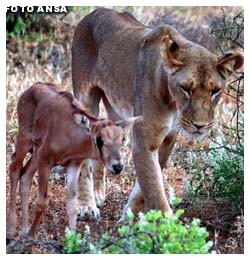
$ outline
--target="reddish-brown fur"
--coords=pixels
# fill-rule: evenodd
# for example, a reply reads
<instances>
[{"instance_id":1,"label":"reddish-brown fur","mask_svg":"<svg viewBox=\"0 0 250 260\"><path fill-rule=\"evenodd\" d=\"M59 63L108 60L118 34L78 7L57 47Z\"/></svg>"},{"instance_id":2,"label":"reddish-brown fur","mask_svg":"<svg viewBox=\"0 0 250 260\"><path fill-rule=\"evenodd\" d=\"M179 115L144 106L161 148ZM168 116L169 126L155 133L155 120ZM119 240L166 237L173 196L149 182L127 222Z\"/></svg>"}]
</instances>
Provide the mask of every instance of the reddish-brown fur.
<instances>
[{"instance_id":1,"label":"reddish-brown fur","mask_svg":"<svg viewBox=\"0 0 250 260\"><path fill-rule=\"evenodd\" d=\"M28 200L29 192L33 175L38 169L39 181L39 189L35 208L34 219L28 234L33 235L44 211L47 205L47 194L48 178L51 168L55 165L63 165L67 167L67 187L68 191L67 212L70 229L74 230L76 227L76 222L78 207L77 184L81 166L84 159L89 158L102 161L104 164L112 173L117 174L122 171L120 152L123 137L124 136L122 127L131 122L119 122L119 125L109 120L100 120L85 111L80 103L69 93L61 91L59 87L53 84L45 83L36 83L23 93L19 100L17 109L19 124L19 130L17 138L16 151L12 157L12 161L9 168L11 189L9 213L7 223L7 236L11 237L15 234L16 228L16 191L18 182L20 179L20 190L22 202L22 233L28 232ZM23 160L28 152L32 152L32 156L23 167ZM97 137L104 143L102 147L98 147ZM86 117L90 121L91 127L87 128ZM83 122L79 120L79 116L83 118Z\"/></svg>"}]
</instances>

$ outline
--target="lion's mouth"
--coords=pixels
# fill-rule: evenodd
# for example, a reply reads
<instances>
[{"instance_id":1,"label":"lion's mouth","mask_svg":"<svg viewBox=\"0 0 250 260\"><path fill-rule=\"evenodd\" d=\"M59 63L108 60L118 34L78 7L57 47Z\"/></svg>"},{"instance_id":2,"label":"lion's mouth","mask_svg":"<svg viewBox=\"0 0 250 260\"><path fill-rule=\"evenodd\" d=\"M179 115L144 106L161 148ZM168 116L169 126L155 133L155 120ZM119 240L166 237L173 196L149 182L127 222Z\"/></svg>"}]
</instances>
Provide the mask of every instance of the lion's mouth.
<instances>
[{"instance_id":1,"label":"lion's mouth","mask_svg":"<svg viewBox=\"0 0 250 260\"><path fill-rule=\"evenodd\" d=\"M194 138L202 138L206 136L211 128L212 128L213 124L213 122L208 124L205 124L201 126L198 126L192 123L192 121L188 121L184 119L182 119L181 122L182 128L183 130Z\"/></svg>"},{"instance_id":2,"label":"lion's mouth","mask_svg":"<svg viewBox=\"0 0 250 260\"><path fill-rule=\"evenodd\" d=\"M209 130L199 131L193 131L189 129L185 128L187 127L182 127L182 131L183 135L187 137L188 138L201 140L205 138L208 134Z\"/></svg>"}]
</instances>

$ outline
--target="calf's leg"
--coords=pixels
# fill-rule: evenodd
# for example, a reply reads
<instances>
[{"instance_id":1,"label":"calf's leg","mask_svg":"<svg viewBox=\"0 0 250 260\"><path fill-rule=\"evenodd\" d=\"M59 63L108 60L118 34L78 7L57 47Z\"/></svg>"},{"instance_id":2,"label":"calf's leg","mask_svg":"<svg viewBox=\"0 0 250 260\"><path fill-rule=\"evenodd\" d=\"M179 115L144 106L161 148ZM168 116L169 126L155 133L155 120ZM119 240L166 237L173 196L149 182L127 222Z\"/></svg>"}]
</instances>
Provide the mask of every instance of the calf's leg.
<instances>
[{"instance_id":1,"label":"calf's leg","mask_svg":"<svg viewBox=\"0 0 250 260\"><path fill-rule=\"evenodd\" d=\"M29 217L28 213L29 199L29 194L33 177L37 169L37 158L34 154L27 163L24 168L24 173L21 177L20 182L20 189L22 208L22 234L26 234L28 231L28 223Z\"/></svg>"},{"instance_id":2,"label":"calf's leg","mask_svg":"<svg viewBox=\"0 0 250 260\"><path fill-rule=\"evenodd\" d=\"M20 132L17 137L16 152L12 155L13 159L9 167L10 189L10 194L9 213L7 219L7 238L11 238L15 235L16 229L17 216L16 209L16 205L17 187L19 179L20 179L23 167L23 161L26 155L30 149L31 147L30 141L23 135Z\"/></svg>"},{"instance_id":3,"label":"calf's leg","mask_svg":"<svg viewBox=\"0 0 250 260\"><path fill-rule=\"evenodd\" d=\"M39 163L38 175L39 177L39 186L38 193L36 201L35 206L34 218L30 229L27 235L33 237L35 233L37 226L40 222L42 215L47 207L48 201L47 197L48 181L51 165L46 164L46 162L41 163L40 161Z\"/></svg>"}]
</instances>

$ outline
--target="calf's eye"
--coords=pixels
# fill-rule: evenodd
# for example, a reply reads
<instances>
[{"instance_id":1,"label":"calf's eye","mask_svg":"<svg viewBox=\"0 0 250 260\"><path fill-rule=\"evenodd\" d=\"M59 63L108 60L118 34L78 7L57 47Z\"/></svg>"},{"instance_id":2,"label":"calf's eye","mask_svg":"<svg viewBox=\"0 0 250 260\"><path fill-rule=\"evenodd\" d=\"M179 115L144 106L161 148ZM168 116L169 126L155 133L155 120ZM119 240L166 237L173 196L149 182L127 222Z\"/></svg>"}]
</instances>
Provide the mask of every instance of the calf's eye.
<instances>
[{"instance_id":1,"label":"calf's eye","mask_svg":"<svg viewBox=\"0 0 250 260\"><path fill-rule=\"evenodd\" d=\"M82 117L81 122L82 124L86 124L88 122L87 117L83 116Z\"/></svg>"},{"instance_id":2,"label":"calf's eye","mask_svg":"<svg viewBox=\"0 0 250 260\"><path fill-rule=\"evenodd\" d=\"M179 88L187 97L190 97L191 91L192 90L188 87L184 85L180 85Z\"/></svg>"},{"instance_id":3,"label":"calf's eye","mask_svg":"<svg viewBox=\"0 0 250 260\"><path fill-rule=\"evenodd\" d=\"M213 96L217 95L221 93L221 89L217 88L216 88L212 90L211 91L211 96Z\"/></svg>"}]
</instances>

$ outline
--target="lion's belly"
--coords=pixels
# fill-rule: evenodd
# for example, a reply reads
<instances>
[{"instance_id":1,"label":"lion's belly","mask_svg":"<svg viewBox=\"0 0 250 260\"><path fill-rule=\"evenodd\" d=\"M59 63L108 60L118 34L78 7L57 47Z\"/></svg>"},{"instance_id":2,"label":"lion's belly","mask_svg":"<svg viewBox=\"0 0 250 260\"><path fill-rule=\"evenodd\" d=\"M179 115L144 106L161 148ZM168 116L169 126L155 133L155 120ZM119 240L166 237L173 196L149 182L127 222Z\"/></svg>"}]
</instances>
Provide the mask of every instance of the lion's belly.
<instances>
[{"instance_id":1,"label":"lion's belly","mask_svg":"<svg viewBox=\"0 0 250 260\"><path fill-rule=\"evenodd\" d=\"M125 118L133 116L134 110L134 80L136 76L136 67L137 61L136 56L131 49L135 48L135 40L123 39L134 44L130 44L130 48L119 39L114 42L106 41L99 47L98 52L98 57L95 66L94 70L92 72L92 77L94 84L98 86L103 90L108 101L117 114L123 118Z\"/></svg>"},{"instance_id":2,"label":"lion's belly","mask_svg":"<svg viewBox=\"0 0 250 260\"><path fill-rule=\"evenodd\" d=\"M109 102L111 106L120 117L124 119L126 118L133 117L134 115L134 109L132 104L125 98L113 96L111 97L107 96Z\"/></svg>"},{"instance_id":3,"label":"lion's belly","mask_svg":"<svg viewBox=\"0 0 250 260\"><path fill-rule=\"evenodd\" d=\"M118 115L123 119L134 116L134 100L133 89L131 89L131 86L133 86L132 80L130 79L131 75L127 77L127 81L124 79L120 77L119 80L115 78L112 72L113 72L112 70L108 70L108 71L112 71L111 72L110 74L101 74L99 73L95 75L98 80L97 79L96 85L97 85L104 91L107 102Z\"/></svg>"}]
</instances>

